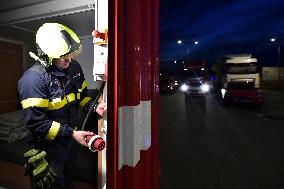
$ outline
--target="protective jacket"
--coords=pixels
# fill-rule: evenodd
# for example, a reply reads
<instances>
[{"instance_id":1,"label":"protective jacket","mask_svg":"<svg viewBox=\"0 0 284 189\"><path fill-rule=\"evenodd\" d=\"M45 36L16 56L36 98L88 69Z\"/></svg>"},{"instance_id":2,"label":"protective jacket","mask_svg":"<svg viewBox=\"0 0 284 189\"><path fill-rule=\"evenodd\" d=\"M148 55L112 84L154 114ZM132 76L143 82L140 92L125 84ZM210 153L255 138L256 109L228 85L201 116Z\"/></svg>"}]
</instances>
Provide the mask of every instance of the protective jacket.
<instances>
[{"instance_id":1,"label":"protective jacket","mask_svg":"<svg viewBox=\"0 0 284 189\"><path fill-rule=\"evenodd\" d=\"M73 127L72 120L76 115L76 109L79 108L86 112L93 101L90 97L87 96L87 84L84 78L83 72L80 65L73 59L68 68L61 70L52 65L47 69L39 64L36 64L26 71L18 82L18 89L22 106L23 107L25 122L33 137L35 143L39 144L44 140L55 140L56 138L69 137L72 135Z\"/></svg>"}]
</instances>

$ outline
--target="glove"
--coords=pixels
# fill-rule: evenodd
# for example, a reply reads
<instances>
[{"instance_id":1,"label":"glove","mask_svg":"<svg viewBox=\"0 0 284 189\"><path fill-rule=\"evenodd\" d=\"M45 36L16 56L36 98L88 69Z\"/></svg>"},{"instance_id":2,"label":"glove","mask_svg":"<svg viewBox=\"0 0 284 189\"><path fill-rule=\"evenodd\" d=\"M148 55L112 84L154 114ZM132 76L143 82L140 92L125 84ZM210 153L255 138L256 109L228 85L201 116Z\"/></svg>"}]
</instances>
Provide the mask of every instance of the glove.
<instances>
[{"instance_id":1,"label":"glove","mask_svg":"<svg viewBox=\"0 0 284 189\"><path fill-rule=\"evenodd\" d=\"M54 172L51 168L48 163L45 159L46 153L45 151L41 151L37 149L31 149L24 154L24 157L27 158L27 164L25 164L26 171L25 175L29 174L31 183L33 189L49 189L54 188L55 176Z\"/></svg>"}]
</instances>

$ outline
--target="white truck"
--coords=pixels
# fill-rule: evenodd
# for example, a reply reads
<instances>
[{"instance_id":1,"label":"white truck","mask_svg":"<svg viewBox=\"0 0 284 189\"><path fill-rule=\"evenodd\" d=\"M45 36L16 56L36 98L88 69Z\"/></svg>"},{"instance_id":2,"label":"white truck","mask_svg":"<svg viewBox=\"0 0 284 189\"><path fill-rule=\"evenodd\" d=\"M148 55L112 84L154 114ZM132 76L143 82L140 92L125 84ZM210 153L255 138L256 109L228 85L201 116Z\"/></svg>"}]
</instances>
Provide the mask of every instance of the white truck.
<instances>
[{"instance_id":1,"label":"white truck","mask_svg":"<svg viewBox=\"0 0 284 189\"><path fill-rule=\"evenodd\" d=\"M238 55L229 55L225 56L224 69L224 75L223 73L224 79L224 87L226 87L227 83L230 82L253 82L255 88L259 88L260 86L260 72L257 59L253 58L251 54L240 54Z\"/></svg>"},{"instance_id":2,"label":"white truck","mask_svg":"<svg viewBox=\"0 0 284 189\"><path fill-rule=\"evenodd\" d=\"M222 97L226 105L234 101L243 102L251 102L255 105L260 106L262 103L262 96L260 90L259 91L260 85L260 68L257 59L253 58L251 54L238 54L234 55L228 55L221 58L217 64L215 71L216 71L216 80L221 90Z\"/></svg>"}]
</instances>

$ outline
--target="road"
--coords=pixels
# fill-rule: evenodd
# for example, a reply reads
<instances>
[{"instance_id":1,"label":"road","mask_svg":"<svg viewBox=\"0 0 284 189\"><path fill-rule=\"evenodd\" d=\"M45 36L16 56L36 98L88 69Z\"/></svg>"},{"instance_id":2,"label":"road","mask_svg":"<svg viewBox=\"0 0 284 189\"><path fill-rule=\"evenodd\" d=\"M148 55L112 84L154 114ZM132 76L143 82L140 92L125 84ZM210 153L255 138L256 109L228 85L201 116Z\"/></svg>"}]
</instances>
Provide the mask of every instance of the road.
<instances>
[{"instance_id":1,"label":"road","mask_svg":"<svg viewBox=\"0 0 284 189\"><path fill-rule=\"evenodd\" d=\"M182 93L178 92L173 95L160 95L160 162L161 166L160 189L267 189L280 189L284 188L284 113L284 94L277 94L267 91L264 95L265 102L262 108L258 109L245 105L238 105L231 107L224 107L220 98L209 95L205 97L186 98Z\"/></svg>"}]
</instances>

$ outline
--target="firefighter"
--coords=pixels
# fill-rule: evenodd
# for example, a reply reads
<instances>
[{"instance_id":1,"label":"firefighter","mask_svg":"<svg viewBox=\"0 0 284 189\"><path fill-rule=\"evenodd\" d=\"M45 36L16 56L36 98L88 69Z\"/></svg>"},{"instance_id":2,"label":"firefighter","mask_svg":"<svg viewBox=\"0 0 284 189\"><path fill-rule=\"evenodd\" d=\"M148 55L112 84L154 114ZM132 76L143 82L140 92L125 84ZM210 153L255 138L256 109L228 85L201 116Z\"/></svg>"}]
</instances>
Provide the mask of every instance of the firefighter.
<instances>
[{"instance_id":1,"label":"firefighter","mask_svg":"<svg viewBox=\"0 0 284 189\"><path fill-rule=\"evenodd\" d=\"M44 23L38 30L36 34L36 42L39 58L48 64L41 64L37 63L25 72L18 82L18 89L23 110L26 125L30 132L31 136L32 149L24 154L27 159L27 170L30 175L31 183L33 188L70 188L72 184L74 159L75 155L74 147L74 143L77 142L83 146L87 146L85 141L85 137L94 133L75 129L80 125L74 125L74 119L77 114L77 110L80 109L87 112L94 99L87 96L87 86L81 66L75 59L77 55L81 52L82 46L78 37L72 30L62 24L54 23ZM106 108L106 104L100 103L96 111L99 115L103 114Z\"/></svg>"}]
</instances>

